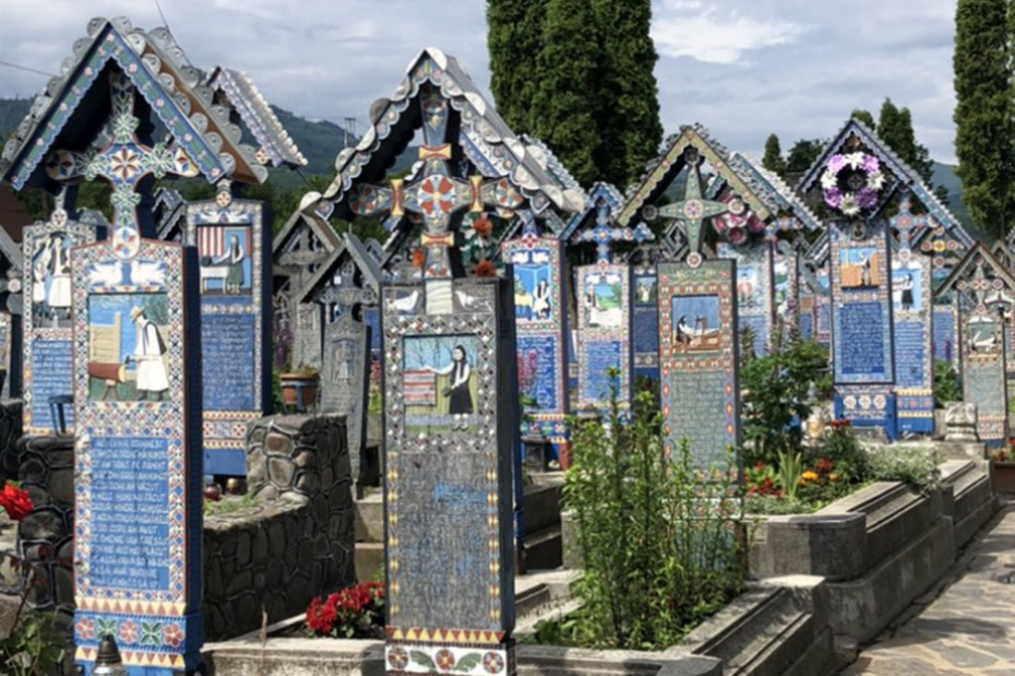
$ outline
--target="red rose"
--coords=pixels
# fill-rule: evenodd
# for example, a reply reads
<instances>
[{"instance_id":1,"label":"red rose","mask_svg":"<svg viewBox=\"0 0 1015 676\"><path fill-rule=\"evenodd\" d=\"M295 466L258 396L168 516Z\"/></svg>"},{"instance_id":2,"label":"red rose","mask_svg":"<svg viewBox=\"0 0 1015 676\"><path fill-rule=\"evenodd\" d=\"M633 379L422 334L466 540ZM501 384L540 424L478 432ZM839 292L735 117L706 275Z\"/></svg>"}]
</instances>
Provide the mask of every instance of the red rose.
<instances>
[{"instance_id":1,"label":"red rose","mask_svg":"<svg viewBox=\"0 0 1015 676\"><path fill-rule=\"evenodd\" d=\"M496 268L494 264L487 260L482 260L477 264L475 272L477 277L488 278L496 276Z\"/></svg>"},{"instance_id":2,"label":"red rose","mask_svg":"<svg viewBox=\"0 0 1015 676\"><path fill-rule=\"evenodd\" d=\"M493 225L488 216L484 213L474 221L473 226L474 231L481 237L486 238L492 234L493 229Z\"/></svg>"},{"instance_id":3,"label":"red rose","mask_svg":"<svg viewBox=\"0 0 1015 676\"><path fill-rule=\"evenodd\" d=\"M6 511L10 519L14 521L19 522L33 510L34 506L27 492L17 487L10 483L6 483L0 495L0 504Z\"/></svg>"}]
</instances>

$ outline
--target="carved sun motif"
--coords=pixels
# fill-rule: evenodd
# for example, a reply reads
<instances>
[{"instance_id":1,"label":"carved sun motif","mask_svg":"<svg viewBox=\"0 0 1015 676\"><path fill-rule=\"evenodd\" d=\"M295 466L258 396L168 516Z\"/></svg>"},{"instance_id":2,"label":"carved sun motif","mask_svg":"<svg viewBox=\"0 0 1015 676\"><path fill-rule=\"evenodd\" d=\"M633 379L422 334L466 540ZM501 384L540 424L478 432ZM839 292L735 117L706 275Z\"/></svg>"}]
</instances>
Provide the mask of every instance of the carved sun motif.
<instances>
[{"instance_id":1,"label":"carved sun motif","mask_svg":"<svg viewBox=\"0 0 1015 676\"><path fill-rule=\"evenodd\" d=\"M701 218L704 214L704 204L699 200L694 199L686 201L684 209L685 216L689 219L696 219Z\"/></svg>"},{"instance_id":2,"label":"carved sun motif","mask_svg":"<svg viewBox=\"0 0 1015 676\"><path fill-rule=\"evenodd\" d=\"M110 170L113 175L123 181L129 181L137 175L141 169L141 159L139 154L133 149L128 147L124 147L112 154L109 161Z\"/></svg>"}]
</instances>

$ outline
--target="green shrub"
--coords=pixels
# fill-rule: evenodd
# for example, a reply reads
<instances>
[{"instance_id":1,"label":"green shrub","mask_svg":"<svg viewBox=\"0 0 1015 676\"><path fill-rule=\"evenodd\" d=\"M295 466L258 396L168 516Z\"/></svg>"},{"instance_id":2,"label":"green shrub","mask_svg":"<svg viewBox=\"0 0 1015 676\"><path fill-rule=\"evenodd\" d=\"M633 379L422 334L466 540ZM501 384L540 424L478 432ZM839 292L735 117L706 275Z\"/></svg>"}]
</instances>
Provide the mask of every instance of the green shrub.
<instances>
[{"instance_id":1,"label":"green shrub","mask_svg":"<svg viewBox=\"0 0 1015 676\"><path fill-rule=\"evenodd\" d=\"M804 341L793 335L784 347L778 347L767 355L743 360L741 379L744 437L749 443L745 452L745 463L752 465L759 460L769 464L776 463L779 453L799 450L802 444L802 430L799 424L810 416L814 390L827 369L827 350L813 341Z\"/></svg>"},{"instance_id":2,"label":"green shrub","mask_svg":"<svg viewBox=\"0 0 1015 676\"><path fill-rule=\"evenodd\" d=\"M868 478L872 481L903 481L924 492L930 491L938 485L940 475L934 454L918 447L897 445L895 446L873 446L865 449L869 468Z\"/></svg>"},{"instance_id":3,"label":"green shrub","mask_svg":"<svg viewBox=\"0 0 1015 676\"><path fill-rule=\"evenodd\" d=\"M945 408L945 403L959 401L964 398L958 376L951 363L943 360L934 360L934 384L933 388L935 407L939 409Z\"/></svg>"},{"instance_id":4,"label":"green shrub","mask_svg":"<svg viewBox=\"0 0 1015 676\"><path fill-rule=\"evenodd\" d=\"M584 572L572 588L582 607L558 628L545 628L544 633L554 636L554 641L587 647L631 649L660 649L673 645L700 619L718 609L740 590L743 578L737 534L741 507L735 483L736 463L731 449L722 467L704 472L694 466L686 441L672 454L667 452L661 432L661 415L652 409L650 392L640 393L630 420L625 422L619 414L614 390L612 408L605 426L594 420L573 428L572 465L566 476L564 506L574 513L578 543L584 562Z\"/></svg>"}]
</instances>

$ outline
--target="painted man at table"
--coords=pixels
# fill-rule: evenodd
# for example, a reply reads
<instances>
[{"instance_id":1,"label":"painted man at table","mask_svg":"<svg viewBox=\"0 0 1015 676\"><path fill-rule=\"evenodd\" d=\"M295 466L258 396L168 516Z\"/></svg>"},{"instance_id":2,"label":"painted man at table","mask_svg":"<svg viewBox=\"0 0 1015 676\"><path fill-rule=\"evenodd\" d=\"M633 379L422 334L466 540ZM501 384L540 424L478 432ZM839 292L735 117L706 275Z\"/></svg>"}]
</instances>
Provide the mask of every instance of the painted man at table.
<instances>
[{"instance_id":1,"label":"painted man at table","mask_svg":"<svg viewBox=\"0 0 1015 676\"><path fill-rule=\"evenodd\" d=\"M135 351L133 357L138 366L136 387L139 400L151 400L162 401L164 392L169 388L166 366L163 356L166 351L165 344L156 325L148 319L142 307L134 307L129 315L137 328Z\"/></svg>"}]
</instances>

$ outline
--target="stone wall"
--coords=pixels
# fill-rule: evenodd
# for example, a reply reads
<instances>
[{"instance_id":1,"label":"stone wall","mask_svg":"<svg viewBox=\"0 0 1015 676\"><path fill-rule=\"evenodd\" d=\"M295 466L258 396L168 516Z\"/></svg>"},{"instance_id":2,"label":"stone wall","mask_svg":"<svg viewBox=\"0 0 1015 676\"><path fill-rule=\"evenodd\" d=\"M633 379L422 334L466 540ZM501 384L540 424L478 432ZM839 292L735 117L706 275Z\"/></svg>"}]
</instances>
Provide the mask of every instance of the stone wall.
<instances>
[{"instance_id":1,"label":"stone wall","mask_svg":"<svg viewBox=\"0 0 1015 676\"><path fill-rule=\"evenodd\" d=\"M35 567L36 581L30 588L29 602L36 608L45 609L57 608L68 613L73 612L73 556L74 458L73 437L36 436L21 438L17 443L19 462L17 477L32 499L34 510L18 525L18 553Z\"/></svg>"},{"instance_id":2,"label":"stone wall","mask_svg":"<svg viewBox=\"0 0 1015 676\"><path fill-rule=\"evenodd\" d=\"M250 425L247 446L248 486L253 503L243 511L205 517L204 564L205 575L204 604L208 640L223 640L304 612L313 597L354 583L354 520L351 473L344 416L281 415L264 418Z\"/></svg>"},{"instance_id":3,"label":"stone wall","mask_svg":"<svg viewBox=\"0 0 1015 676\"><path fill-rule=\"evenodd\" d=\"M16 479L19 471L19 441L22 435L22 401L18 399L0 401L0 482L5 482L9 479Z\"/></svg>"},{"instance_id":4,"label":"stone wall","mask_svg":"<svg viewBox=\"0 0 1015 676\"><path fill-rule=\"evenodd\" d=\"M229 498L204 517L204 606L207 640L223 640L260 628L265 619L269 624L303 612L314 595L337 590L354 582L354 521L352 482L344 417L294 415L268 417L252 423L248 432L248 482L251 498ZM30 598L37 607L73 611L73 539L74 458L72 437L24 437L19 443L20 463L18 475L37 508L19 526L19 547L24 557L41 564L44 579ZM227 505L241 507L229 513L213 514Z\"/></svg>"}]
</instances>

